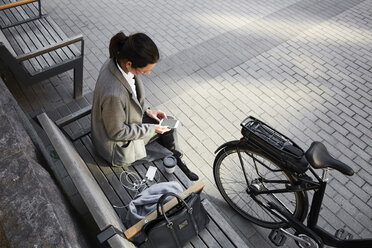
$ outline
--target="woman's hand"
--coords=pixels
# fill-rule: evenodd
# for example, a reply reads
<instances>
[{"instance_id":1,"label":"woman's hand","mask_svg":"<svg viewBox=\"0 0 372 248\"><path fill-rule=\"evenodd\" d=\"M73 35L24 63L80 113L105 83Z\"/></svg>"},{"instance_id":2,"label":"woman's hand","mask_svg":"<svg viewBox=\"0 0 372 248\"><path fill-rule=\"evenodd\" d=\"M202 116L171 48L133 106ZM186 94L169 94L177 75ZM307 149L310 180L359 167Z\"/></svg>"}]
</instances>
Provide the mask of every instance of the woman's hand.
<instances>
[{"instance_id":1,"label":"woman's hand","mask_svg":"<svg viewBox=\"0 0 372 248\"><path fill-rule=\"evenodd\" d=\"M159 134L162 134L171 130L171 129L165 126L155 125L155 132Z\"/></svg>"},{"instance_id":2,"label":"woman's hand","mask_svg":"<svg viewBox=\"0 0 372 248\"><path fill-rule=\"evenodd\" d=\"M161 119L167 118L166 114L164 114L166 113L160 110L153 111L150 109L146 109L146 113L150 118L154 119L159 122L160 122L160 118Z\"/></svg>"}]
</instances>

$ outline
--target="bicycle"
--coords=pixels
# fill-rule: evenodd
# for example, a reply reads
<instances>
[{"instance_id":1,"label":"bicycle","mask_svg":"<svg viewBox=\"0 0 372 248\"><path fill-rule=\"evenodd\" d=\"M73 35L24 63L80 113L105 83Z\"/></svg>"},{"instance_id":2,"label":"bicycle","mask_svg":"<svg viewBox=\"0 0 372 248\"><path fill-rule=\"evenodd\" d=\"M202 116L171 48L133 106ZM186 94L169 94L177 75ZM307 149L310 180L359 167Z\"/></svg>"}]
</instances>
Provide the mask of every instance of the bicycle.
<instances>
[{"instance_id":1,"label":"bicycle","mask_svg":"<svg viewBox=\"0 0 372 248\"><path fill-rule=\"evenodd\" d=\"M313 142L305 153L297 144L287 137L258 119L249 116L241 124L243 137L239 140L227 142L219 147L215 153L217 153L213 166L214 178L218 188L223 197L231 207L248 220L260 226L273 229L268 237L275 245L280 246L284 244L287 237L293 238L299 247L316 248L326 245L337 247L372 247L372 239L352 239L352 235L343 229L339 229L334 235L321 228L317 224L327 183L327 176L329 169L334 169L350 177L355 173L350 167L331 156L324 145L320 142ZM307 194L310 189L314 191L311 207L309 213L309 200ZM320 177L316 172L317 168L323 170ZM304 221L308 216L306 226Z\"/></svg>"}]
</instances>

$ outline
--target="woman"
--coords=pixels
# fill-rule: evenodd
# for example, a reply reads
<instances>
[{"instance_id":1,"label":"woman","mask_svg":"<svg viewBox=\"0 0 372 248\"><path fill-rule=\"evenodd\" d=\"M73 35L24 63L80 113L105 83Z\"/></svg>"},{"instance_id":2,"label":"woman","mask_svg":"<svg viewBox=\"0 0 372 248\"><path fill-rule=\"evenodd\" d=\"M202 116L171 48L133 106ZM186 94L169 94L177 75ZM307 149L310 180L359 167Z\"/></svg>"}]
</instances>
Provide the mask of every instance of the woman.
<instances>
[{"instance_id":1,"label":"woman","mask_svg":"<svg viewBox=\"0 0 372 248\"><path fill-rule=\"evenodd\" d=\"M122 31L111 38L109 47L110 59L105 62L100 71L94 92L92 111L92 138L94 146L100 155L114 166L128 166L135 161L145 157L146 155L145 145L150 142L156 139L161 144L173 152L177 160L177 164L191 180L198 180L198 176L194 173L190 171L181 159L182 153L178 147L176 131L163 126L158 125L161 118L168 118L166 114L159 110L154 111L145 106L145 99L144 86L138 76L142 74L149 74L156 64L159 58L159 53L156 45L148 36L142 33L137 33L127 37Z\"/></svg>"}]
</instances>

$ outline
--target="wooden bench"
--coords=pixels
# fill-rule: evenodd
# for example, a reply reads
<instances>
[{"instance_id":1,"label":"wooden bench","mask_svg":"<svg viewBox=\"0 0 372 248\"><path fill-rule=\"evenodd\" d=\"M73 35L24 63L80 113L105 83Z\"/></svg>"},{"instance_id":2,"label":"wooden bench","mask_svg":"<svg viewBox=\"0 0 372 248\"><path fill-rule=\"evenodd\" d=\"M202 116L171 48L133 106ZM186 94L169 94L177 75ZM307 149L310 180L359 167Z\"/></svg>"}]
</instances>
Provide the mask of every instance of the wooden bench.
<instances>
[{"instance_id":1,"label":"wooden bench","mask_svg":"<svg viewBox=\"0 0 372 248\"><path fill-rule=\"evenodd\" d=\"M83 117L82 110L76 114L70 110L80 108L89 111L88 103L82 101L78 104L63 106L57 110L47 114L43 113L37 117L46 135L39 129L37 131L43 140L54 162L52 169L70 200L80 214L86 216L86 222L97 227L96 235L106 231L116 229L123 233L128 228L122 223L122 219L127 213L127 206L137 192L124 187L123 184L128 186L128 182L120 179L123 168L110 166L104 160L95 153L92 143L90 133L82 132L90 123L90 115ZM209 215L211 220L206 229L200 232L199 236L195 237L186 247L247 247L244 242L208 200L205 196L202 202ZM161 160L144 163L129 167L129 171L137 174L140 178L144 178L149 166L154 166L158 168L158 174L153 182L147 182L148 185L159 182L172 181L178 181L185 189L194 185L177 166L174 174L166 173ZM117 234L111 231L107 241L110 247L134 247L134 245L122 235ZM69 123L61 129L57 127L56 123ZM77 138L73 143L65 134ZM79 138L74 132L84 134ZM89 218L95 220L90 222ZM69 116L67 119L62 117Z\"/></svg>"},{"instance_id":2,"label":"wooden bench","mask_svg":"<svg viewBox=\"0 0 372 248\"><path fill-rule=\"evenodd\" d=\"M4 0L0 0L7 8L0 10L0 24L3 28L0 35L0 65L2 69L11 72L14 78L20 83L26 85L31 85L67 71L73 70L74 84L73 90L74 98L82 97L83 71L84 41L82 34L74 37L68 37L49 16L35 17L35 11L30 4L9 8L9 3L5 4ZM75 44L80 42L80 48L78 49Z\"/></svg>"}]
</instances>

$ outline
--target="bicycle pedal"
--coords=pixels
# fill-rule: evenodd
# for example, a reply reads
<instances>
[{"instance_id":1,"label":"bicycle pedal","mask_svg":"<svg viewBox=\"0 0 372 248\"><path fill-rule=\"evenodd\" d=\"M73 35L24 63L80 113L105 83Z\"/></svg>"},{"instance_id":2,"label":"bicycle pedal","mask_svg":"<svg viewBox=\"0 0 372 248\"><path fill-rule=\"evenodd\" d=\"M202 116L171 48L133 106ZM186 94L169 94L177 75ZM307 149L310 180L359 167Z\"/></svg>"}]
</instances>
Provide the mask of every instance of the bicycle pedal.
<instances>
[{"instance_id":1,"label":"bicycle pedal","mask_svg":"<svg viewBox=\"0 0 372 248\"><path fill-rule=\"evenodd\" d=\"M273 229L270 233L268 237L269 237L270 241L277 246L282 246L285 242L287 238L280 229Z\"/></svg>"},{"instance_id":2,"label":"bicycle pedal","mask_svg":"<svg viewBox=\"0 0 372 248\"><path fill-rule=\"evenodd\" d=\"M353 235L350 233L341 228L337 230L335 234L335 237L341 240L349 240L353 238Z\"/></svg>"}]
</instances>

